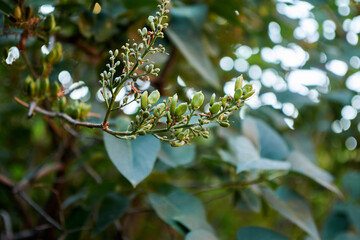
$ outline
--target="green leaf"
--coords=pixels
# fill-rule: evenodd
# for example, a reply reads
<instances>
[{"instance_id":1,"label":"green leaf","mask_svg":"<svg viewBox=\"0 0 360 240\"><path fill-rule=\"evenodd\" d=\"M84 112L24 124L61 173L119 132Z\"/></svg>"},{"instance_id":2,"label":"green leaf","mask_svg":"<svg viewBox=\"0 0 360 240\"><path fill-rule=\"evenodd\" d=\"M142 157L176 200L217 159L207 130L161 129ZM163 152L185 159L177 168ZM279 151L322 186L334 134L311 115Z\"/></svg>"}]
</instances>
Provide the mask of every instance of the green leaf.
<instances>
[{"instance_id":1,"label":"green leaf","mask_svg":"<svg viewBox=\"0 0 360 240\"><path fill-rule=\"evenodd\" d=\"M205 209L201 201L197 198L189 193L183 190L173 187L169 187L171 188L163 189L162 193L156 194L150 194L149 199L152 206L155 210L158 216L178 231L184 234L192 230L201 229L207 230L213 232L211 227L206 220L206 216Z\"/></svg>"},{"instance_id":2,"label":"green leaf","mask_svg":"<svg viewBox=\"0 0 360 240\"><path fill-rule=\"evenodd\" d=\"M122 140L115 137L109 134L104 132L104 139L105 147L109 156L111 160L115 166L124 177L129 180L134 187L151 173L155 163L157 154L160 149L160 141L154 137L150 135L141 136L134 140Z\"/></svg>"},{"instance_id":3,"label":"green leaf","mask_svg":"<svg viewBox=\"0 0 360 240\"><path fill-rule=\"evenodd\" d=\"M262 189L263 196L268 204L277 211L283 216L298 226L306 232L312 237L317 240L321 240L319 234L313 219L311 213L310 209L304 198L294 191L285 187L279 187L275 193L269 189Z\"/></svg>"},{"instance_id":4,"label":"green leaf","mask_svg":"<svg viewBox=\"0 0 360 240\"><path fill-rule=\"evenodd\" d=\"M245 227L240 229L237 233L237 240L290 240L290 239L274 231L265 228L252 226L248 226L250 227Z\"/></svg>"},{"instance_id":5,"label":"green leaf","mask_svg":"<svg viewBox=\"0 0 360 240\"><path fill-rule=\"evenodd\" d=\"M4 1L0 1L0 11L4 13L5 14L11 14L13 13L13 9L5 2Z\"/></svg>"},{"instance_id":6,"label":"green leaf","mask_svg":"<svg viewBox=\"0 0 360 240\"><path fill-rule=\"evenodd\" d=\"M341 198L342 194L339 189L333 183L334 179L329 173L322 169L317 166L304 156L302 153L293 151L288 157L287 160L291 165L291 171L293 171L299 173L308 177L312 179L321 185L337 194Z\"/></svg>"},{"instance_id":7,"label":"green leaf","mask_svg":"<svg viewBox=\"0 0 360 240\"><path fill-rule=\"evenodd\" d=\"M343 176L342 181L342 185L345 191L355 200L360 200L360 184L359 186L360 180L360 172L358 171L349 171Z\"/></svg>"},{"instance_id":8,"label":"green leaf","mask_svg":"<svg viewBox=\"0 0 360 240\"><path fill-rule=\"evenodd\" d=\"M289 153L289 150L287 144L279 134L264 122L258 119L253 118L248 116L243 122L242 129L245 136L249 138L260 151L260 156L264 158L279 160L283 160Z\"/></svg>"},{"instance_id":9,"label":"green leaf","mask_svg":"<svg viewBox=\"0 0 360 240\"><path fill-rule=\"evenodd\" d=\"M350 227L351 226L350 222L346 213L341 211L335 210L333 210L333 211L330 215L326 220L323 229L322 234L322 238L325 240L331 240L333 239L338 235L347 231Z\"/></svg>"},{"instance_id":10,"label":"green leaf","mask_svg":"<svg viewBox=\"0 0 360 240\"><path fill-rule=\"evenodd\" d=\"M217 240L218 238L210 232L205 230L199 229L195 230L194 230L187 234L185 240Z\"/></svg>"},{"instance_id":11,"label":"green leaf","mask_svg":"<svg viewBox=\"0 0 360 240\"><path fill-rule=\"evenodd\" d=\"M205 50L205 46L203 42L201 29L204 21L207 15L207 9L205 5L195 5L191 6L172 8L171 13L171 19L169 26L166 30L166 34L170 39L199 74L210 84L214 87L219 88L220 86L218 77Z\"/></svg>"},{"instance_id":12,"label":"green leaf","mask_svg":"<svg viewBox=\"0 0 360 240\"><path fill-rule=\"evenodd\" d=\"M162 144L161 150L159 151L158 156L161 161L167 165L171 167L176 167L189 164L193 161L196 155L196 149L195 145L186 145L178 148L174 148L172 147L168 144Z\"/></svg>"},{"instance_id":13,"label":"green leaf","mask_svg":"<svg viewBox=\"0 0 360 240\"><path fill-rule=\"evenodd\" d=\"M351 91L346 89L340 89L342 90L332 91L327 94L324 94L322 97L332 102L341 104L342 105L351 105L351 101L354 95L355 95L354 92Z\"/></svg>"},{"instance_id":14,"label":"green leaf","mask_svg":"<svg viewBox=\"0 0 360 240\"><path fill-rule=\"evenodd\" d=\"M290 164L285 162L279 161L270 160L265 158L261 158L258 151L249 139L243 136L239 136L228 139L229 146L233 153L234 157L232 155L224 153L223 149L219 151L220 156L226 161L237 167L236 172L239 173L244 171L255 170L287 170L290 168Z\"/></svg>"},{"instance_id":15,"label":"green leaf","mask_svg":"<svg viewBox=\"0 0 360 240\"><path fill-rule=\"evenodd\" d=\"M359 240L360 238L360 236L359 235L355 235L351 233L343 233L338 235L332 240Z\"/></svg>"},{"instance_id":16,"label":"green leaf","mask_svg":"<svg viewBox=\"0 0 360 240\"><path fill-rule=\"evenodd\" d=\"M129 200L124 196L120 194L116 193L109 193L102 201L96 221L92 236L95 236L107 228L111 223L117 219L118 219L124 214L127 209L129 205Z\"/></svg>"}]
</instances>

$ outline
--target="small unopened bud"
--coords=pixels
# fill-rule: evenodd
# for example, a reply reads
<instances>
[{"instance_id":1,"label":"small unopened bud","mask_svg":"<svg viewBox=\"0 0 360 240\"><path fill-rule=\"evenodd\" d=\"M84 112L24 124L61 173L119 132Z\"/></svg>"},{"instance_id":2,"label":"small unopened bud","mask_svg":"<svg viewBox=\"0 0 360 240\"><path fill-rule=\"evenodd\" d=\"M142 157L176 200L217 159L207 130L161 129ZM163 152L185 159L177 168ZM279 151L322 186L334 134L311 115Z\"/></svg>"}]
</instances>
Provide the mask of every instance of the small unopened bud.
<instances>
[{"instance_id":1,"label":"small unopened bud","mask_svg":"<svg viewBox=\"0 0 360 240\"><path fill-rule=\"evenodd\" d=\"M240 76L236 78L235 85L235 90L234 88L235 91L240 88L242 87L243 81L243 75L240 75Z\"/></svg>"},{"instance_id":2,"label":"small unopened bud","mask_svg":"<svg viewBox=\"0 0 360 240\"><path fill-rule=\"evenodd\" d=\"M152 105L153 105L159 100L160 96L160 92L157 90L155 91L153 91L148 97L148 103Z\"/></svg>"},{"instance_id":3,"label":"small unopened bud","mask_svg":"<svg viewBox=\"0 0 360 240\"><path fill-rule=\"evenodd\" d=\"M212 114L215 114L219 112L221 107L220 103L218 102L214 103L210 108L211 109L209 109Z\"/></svg>"},{"instance_id":4,"label":"small unopened bud","mask_svg":"<svg viewBox=\"0 0 360 240\"><path fill-rule=\"evenodd\" d=\"M195 93L191 102L191 107L195 110L199 109L203 103L204 101L204 96L202 92L201 91L196 93Z\"/></svg>"},{"instance_id":5,"label":"small unopened bud","mask_svg":"<svg viewBox=\"0 0 360 240\"><path fill-rule=\"evenodd\" d=\"M181 103L180 105L176 107L175 111L175 115L178 116L182 116L187 110L187 103Z\"/></svg>"}]
</instances>

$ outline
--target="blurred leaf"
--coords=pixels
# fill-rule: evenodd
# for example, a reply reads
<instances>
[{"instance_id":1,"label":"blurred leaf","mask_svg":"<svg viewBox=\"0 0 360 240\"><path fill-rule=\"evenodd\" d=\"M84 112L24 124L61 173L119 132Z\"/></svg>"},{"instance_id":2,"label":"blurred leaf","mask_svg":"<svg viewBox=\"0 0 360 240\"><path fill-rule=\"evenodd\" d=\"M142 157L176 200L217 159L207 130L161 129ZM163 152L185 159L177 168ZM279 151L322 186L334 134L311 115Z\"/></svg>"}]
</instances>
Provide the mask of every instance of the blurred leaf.
<instances>
[{"instance_id":1,"label":"blurred leaf","mask_svg":"<svg viewBox=\"0 0 360 240\"><path fill-rule=\"evenodd\" d=\"M154 137L150 135L141 136L134 140L122 140L115 137L105 132L104 133L104 139L105 147L109 156L111 160L115 166L124 177L127 178L134 187L151 173L155 163L157 154L160 149L160 141Z\"/></svg>"},{"instance_id":2,"label":"blurred leaf","mask_svg":"<svg viewBox=\"0 0 360 240\"><path fill-rule=\"evenodd\" d=\"M340 90L332 91L327 94L322 95L322 97L326 99L335 103L338 103L342 105L351 105L351 101L354 95L355 94L351 91L346 89L344 89Z\"/></svg>"},{"instance_id":3,"label":"blurred leaf","mask_svg":"<svg viewBox=\"0 0 360 240\"><path fill-rule=\"evenodd\" d=\"M346 213L339 211L334 211L326 218L322 233L322 238L325 240L332 240L338 235L347 231L350 227L350 223Z\"/></svg>"},{"instance_id":4,"label":"blurred leaf","mask_svg":"<svg viewBox=\"0 0 360 240\"><path fill-rule=\"evenodd\" d=\"M169 189L163 189L162 193L156 194L150 194L149 199L152 206L155 210L158 216L178 231L184 234L192 230L201 229L207 230L212 232L211 226L207 223L205 209L201 201L197 198L189 193L177 188L172 187Z\"/></svg>"},{"instance_id":5,"label":"blurred leaf","mask_svg":"<svg viewBox=\"0 0 360 240\"><path fill-rule=\"evenodd\" d=\"M261 158L257 150L249 139L243 136L236 136L238 137L229 138L228 141L229 146L233 153L233 155L229 154L222 150L219 150L218 152L224 161L228 162L236 166L236 172L239 173L244 171L255 170L287 170L290 168L290 164L285 162L280 161L276 161L263 158Z\"/></svg>"},{"instance_id":6,"label":"blurred leaf","mask_svg":"<svg viewBox=\"0 0 360 240\"><path fill-rule=\"evenodd\" d=\"M342 194L339 189L333 183L334 179L329 173L322 169L317 166L309 160L302 154L300 152L296 152L294 151L288 156L287 161L292 164L291 165L291 171L293 171L304 175L312 179L321 185L337 194L341 198Z\"/></svg>"},{"instance_id":7,"label":"blurred leaf","mask_svg":"<svg viewBox=\"0 0 360 240\"><path fill-rule=\"evenodd\" d=\"M290 239L274 231L265 228L249 226L250 227L245 227L240 229L237 233L237 240L266 240L290 240Z\"/></svg>"},{"instance_id":8,"label":"blurred leaf","mask_svg":"<svg viewBox=\"0 0 360 240\"><path fill-rule=\"evenodd\" d=\"M241 197L249 208L253 211L256 212L260 212L261 208L261 200L259 196L250 188L245 188L245 189L241 191Z\"/></svg>"},{"instance_id":9,"label":"blurred leaf","mask_svg":"<svg viewBox=\"0 0 360 240\"><path fill-rule=\"evenodd\" d=\"M283 160L289 153L288 147L286 143L280 135L268 125L264 122L258 119L250 117L247 117L243 122L242 128L243 134L247 137L253 142L256 147L260 149L260 156L263 158L279 160Z\"/></svg>"},{"instance_id":10,"label":"blurred leaf","mask_svg":"<svg viewBox=\"0 0 360 240\"><path fill-rule=\"evenodd\" d=\"M343 233L338 235L333 239L336 240L359 240L360 238L360 236L359 235L355 235L351 233Z\"/></svg>"},{"instance_id":11,"label":"blurred leaf","mask_svg":"<svg viewBox=\"0 0 360 240\"><path fill-rule=\"evenodd\" d=\"M309 97L302 95L301 94L288 91L283 91L285 92L275 92L277 98L279 102L284 103L288 102L294 104L296 108L300 109L301 108L305 106L317 105L316 104L316 103L309 99Z\"/></svg>"},{"instance_id":12,"label":"blurred leaf","mask_svg":"<svg viewBox=\"0 0 360 240\"><path fill-rule=\"evenodd\" d=\"M102 201L96 221L92 236L94 236L98 234L107 228L111 223L119 218L124 214L127 209L129 205L129 200L124 196L120 194L116 193L109 193Z\"/></svg>"},{"instance_id":13,"label":"blurred leaf","mask_svg":"<svg viewBox=\"0 0 360 240\"><path fill-rule=\"evenodd\" d=\"M205 230L199 229L198 230L194 230L187 234L185 240L216 240L219 239L210 232Z\"/></svg>"},{"instance_id":14,"label":"blurred leaf","mask_svg":"<svg viewBox=\"0 0 360 240\"><path fill-rule=\"evenodd\" d=\"M4 13L5 14L11 14L13 13L13 9L5 2L4 1L0 1L0 11Z\"/></svg>"},{"instance_id":15,"label":"blurred leaf","mask_svg":"<svg viewBox=\"0 0 360 240\"><path fill-rule=\"evenodd\" d=\"M220 86L218 77L206 53L204 44L203 43L201 30L202 28L202 24L207 14L207 9L205 5L195 5L191 6L172 8L171 15L171 20L167 29L166 34L170 39L182 53L184 56L199 74L210 84L214 87L219 88Z\"/></svg>"},{"instance_id":16,"label":"blurred leaf","mask_svg":"<svg viewBox=\"0 0 360 240\"><path fill-rule=\"evenodd\" d=\"M86 199L87 195L88 195L87 191L79 191L79 192L70 196L63 201L61 207L62 209L66 209L67 208L74 203L80 200L82 200Z\"/></svg>"},{"instance_id":17,"label":"blurred leaf","mask_svg":"<svg viewBox=\"0 0 360 240\"><path fill-rule=\"evenodd\" d=\"M343 186L345 191L355 200L360 200L360 172L358 171L349 171L343 176L342 181L342 186Z\"/></svg>"},{"instance_id":18,"label":"blurred leaf","mask_svg":"<svg viewBox=\"0 0 360 240\"><path fill-rule=\"evenodd\" d=\"M286 218L301 228L316 240L320 240L319 234L313 219L311 213L310 209L307 204L303 197L294 191L285 187L279 187L275 193L269 189L262 189L263 196L268 204Z\"/></svg>"},{"instance_id":19,"label":"blurred leaf","mask_svg":"<svg viewBox=\"0 0 360 240\"><path fill-rule=\"evenodd\" d=\"M105 14L104 13L96 14L91 13L93 12L88 11L84 11L80 13L78 21L79 30L84 37L89 38L93 36L97 42L102 42L110 38L114 33L116 28L115 29L115 24L114 20L109 17Z\"/></svg>"},{"instance_id":20,"label":"blurred leaf","mask_svg":"<svg viewBox=\"0 0 360 240\"><path fill-rule=\"evenodd\" d=\"M72 231L70 230L78 229L84 226L89 218L91 213L92 212L87 209L82 208L84 207L77 207L72 209L69 215L67 216L66 221L66 229L70 232ZM66 238L66 240L74 240L79 239L81 233L80 231L76 231L73 233L69 234Z\"/></svg>"},{"instance_id":21,"label":"blurred leaf","mask_svg":"<svg viewBox=\"0 0 360 240\"><path fill-rule=\"evenodd\" d=\"M191 163L194 159L196 155L196 146L192 144L193 145L187 145L177 148L172 147L167 143L163 143L161 149L158 153L158 156L161 161L167 165L171 167L176 167L184 165Z\"/></svg>"}]
</instances>

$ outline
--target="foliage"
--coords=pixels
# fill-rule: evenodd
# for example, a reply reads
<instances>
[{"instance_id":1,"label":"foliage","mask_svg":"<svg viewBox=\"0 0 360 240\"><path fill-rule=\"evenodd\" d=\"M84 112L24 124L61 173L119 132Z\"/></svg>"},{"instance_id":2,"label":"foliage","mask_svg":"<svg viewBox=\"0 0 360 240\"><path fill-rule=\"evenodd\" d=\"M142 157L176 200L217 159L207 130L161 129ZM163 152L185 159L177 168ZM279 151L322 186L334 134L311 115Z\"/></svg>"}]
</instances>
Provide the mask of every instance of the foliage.
<instances>
[{"instance_id":1,"label":"foliage","mask_svg":"<svg viewBox=\"0 0 360 240\"><path fill-rule=\"evenodd\" d=\"M360 10L357 2L345 3L338 1L226 1L207 1L177 0L160 2L156 1L90 1L5 0L0 2L0 41L3 62L0 66L1 87L0 92L0 214L1 238L16 239L32 238L55 239L234 239L358 239L360 234L359 181L357 144L359 120L357 112L360 108L358 90L350 82L355 80L360 66L358 43L353 44L356 33L356 19ZM266 50L275 54L276 50L304 52L306 60L296 65L287 65L283 55L274 60L266 58ZM308 16L288 18L285 10L299 4L310 8ZM312 70L309 82L290 87L297 70ZM308 20L320 28L302 38L294 33ZM331 67L333 60L347 62L345 74ZM316 82L316 72L325 75L323 85ZM265 96L275 96L276 103L266 103ZM221 62L230 55L230 68ZM349 110L357 113L350 118L345 112ZM46 12L46 8L56 7L52 13ZM334 25L336 29L331 36L329 28Z\"/></svg>"}]
</instances>

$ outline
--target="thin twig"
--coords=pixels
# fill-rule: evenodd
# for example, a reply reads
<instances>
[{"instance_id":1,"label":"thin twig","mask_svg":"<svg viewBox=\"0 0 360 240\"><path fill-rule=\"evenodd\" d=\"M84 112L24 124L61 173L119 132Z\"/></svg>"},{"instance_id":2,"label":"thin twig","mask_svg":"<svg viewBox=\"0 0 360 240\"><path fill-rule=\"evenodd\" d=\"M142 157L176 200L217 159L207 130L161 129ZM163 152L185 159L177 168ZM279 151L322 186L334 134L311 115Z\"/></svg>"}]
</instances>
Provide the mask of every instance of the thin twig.
<instances>
[{"instance_id":1,"label":"thin twig","mask_svg":"<svg viewBox=\"0 0 360 240\"><path fill-rule=\"evenodd\" d=\"M54 227L61 232L64 232L64 229L53 219L39 206L28 197L23 191L19 191L19 194L22 199L26 202L40 215L50 224Z\"/></svg>"},{"instance_id":2,"label":"thin twig","mask_svg":"<svg viewBox=\"0 0 360 240\"><path fill-rule=\"evenodd\" d=\"M34 78L37 79L38 77L38 76L33 67L32 66L32 65L25 50L21 51L24 61L29 69Z\"/></svg>"},{"instance_id":3,"label":"thin twig","mask_svg":"<svg viewBox=\"0 0 360 240\"><path fill-rule=\"evenodd\" d=\"M2 218L4 223L5 233L5 239L9 239L7 240L13 239L13 235L11 222L10 215L8 214L9 213L3 210L0 210L0 215Z\"/></svg>"}]
</instances>

